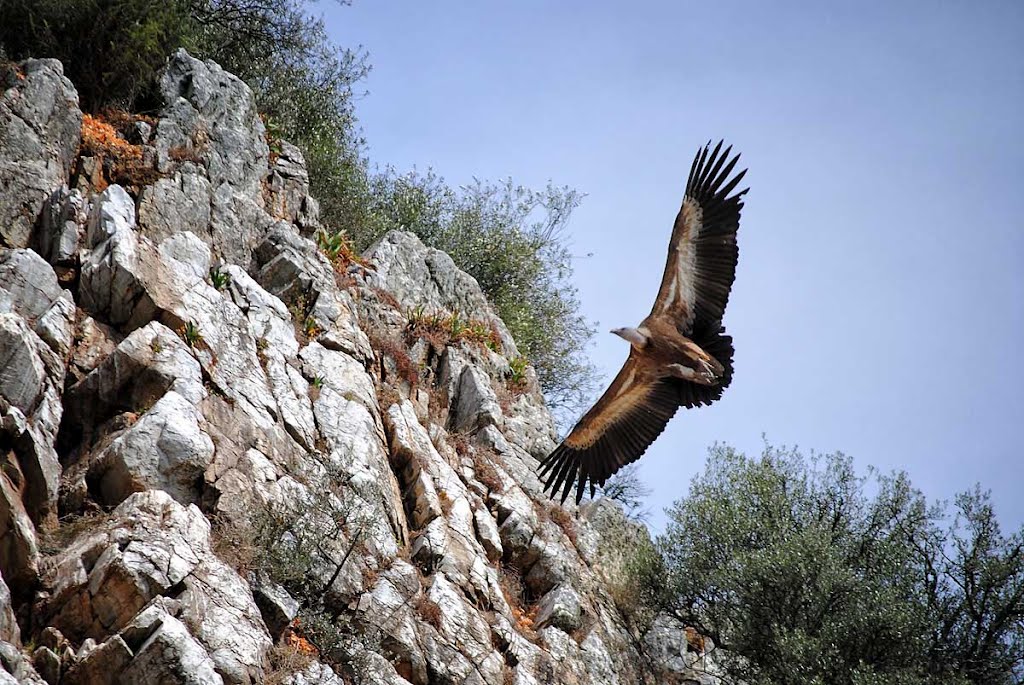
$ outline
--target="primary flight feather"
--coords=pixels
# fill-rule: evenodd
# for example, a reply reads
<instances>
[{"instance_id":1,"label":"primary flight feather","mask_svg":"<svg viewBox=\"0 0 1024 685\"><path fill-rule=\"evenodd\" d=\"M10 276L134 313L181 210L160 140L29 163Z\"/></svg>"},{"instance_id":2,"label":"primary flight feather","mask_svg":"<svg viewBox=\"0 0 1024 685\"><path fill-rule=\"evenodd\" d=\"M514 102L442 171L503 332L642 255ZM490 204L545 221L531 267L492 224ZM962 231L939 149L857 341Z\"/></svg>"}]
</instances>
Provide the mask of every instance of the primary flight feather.
<instances>
[{"instance_id":1,"label":"primary flight feather","mask_svg":"<svg viewBox=\"0 0 1024 685\"><path fill-rule=\"evenodd\" d=\"M575 484L577 504L589 482L590 494L621 468L639 458L659 435L680 406L692 407L715 402L731 381L733 346L721 323L735 275L738 253L736 238L745 190L734 192L747 170L732 174L739 158L720 142L712 151L710 143L699 150L692 163L682 205L674 224L663 278L652 311L636 328L622 328L611 331L629 341L632 348L624 365L600 399L580 420L562 443L540 465L540 476L553 496L564 502Z\"/></svg>"}]
</instances>

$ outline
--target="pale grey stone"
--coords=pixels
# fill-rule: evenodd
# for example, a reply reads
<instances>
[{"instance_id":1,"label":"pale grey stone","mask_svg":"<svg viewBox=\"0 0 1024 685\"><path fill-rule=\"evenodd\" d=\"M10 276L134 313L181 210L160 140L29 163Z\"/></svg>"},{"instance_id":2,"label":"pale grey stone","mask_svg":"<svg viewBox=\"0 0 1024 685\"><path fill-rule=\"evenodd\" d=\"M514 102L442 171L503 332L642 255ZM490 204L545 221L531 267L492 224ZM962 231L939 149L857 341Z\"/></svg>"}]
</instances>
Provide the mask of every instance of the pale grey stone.
<instances>
[{"instance_id":1,"label":"pale grey stone","mask_svg":"<svg viewBox=\"0 0 1024 685\"><path fill-rule=\"evenodd\" d=\"M253 94L246 84L211 61L199 61L180 49L172 55L160 81L160 88L165 104L153 139L160 171L175 171L175 154L181 151L202 162L182 167L192 179L182 178L163 185L148 197L143 225L162 238L177 228L175 220L182 217L187 223L186 230L193 230L219 255L231 261L247 263L252 250L273 222L263 209L262 184L268 173L269 150L264 127L259 117Z\"/></svg>"},{"instance_id":2,"label":"pale grey stone","mask_svg":"<svg viewBox=\"0 0 1024 685\"><path fill-rule=\"evenodd\" d=\"M486 374L476 366L466 366L460 375L453 423L457 431L474 431L485 426L492 425L501 426L503 419L501 408L494 391Z\"/></svg>"},{"instance_id":3,"label":"pale grey stone","mask_svg":"<svg viewBox=\"0 0 1024 685\"><path fill-rule=\"evenodd\" d=\"M171 682L183 685L224 685L224 679L216 671L214 662L204 648L190 633L182 622L171 616L164 616L156 630L135 652L134 657L121 674L119 680L139 685L164 685Z\"/></svg>"},{"instance_id":4,"label":"pale grey stone","mask_svg":"<svg viewBox=\"0 0 1024 685\"><path fill-rule=\"evenodd\" d=\"M86 249L81 252L81 275L79 287L80 305L89 312L100 315L115 326L125 326L129 331L151 321L160 309L153 299L154 294L162 294L173 285L172 276L152 243L135 232L135 203L124 189L117 185L110 185L94 202L89 221L86 240Z\"/></svg>"},{"instance_id":5,"label":"pale grey stone","mask_svg":"<svg viewBox=\"0 0 1024 685\"><path fill-rule=\"evenodd\" d=\"M488 560L492 562L496 562L501 559L503 552L499 532L496 523L491 515L481 503L474 511L474 521L476 528L477 538L483 546L487 554Z\"/></svg>"},{"instance_id":6,"label":"pale grey stone","mask_svg":"<svg viewBox=\"0 0 1024 685\"><path fill-rule=\"evenodd\" d=\"M119 635L114 635L101 644L96 646L94 639L85 640L77 655L77 659L72 663L62 678L62 685L97 685L103 683L114 683L134 656L133 652Z\"/></svg>"},{"instance_id":7,"label":"pale grey stone","mask_svg":"<svg viewBox=\"0 0 1024 685\"><path fill-rule=\"evenodd\" d=\"M493 312L476 280L468 274L458 269L450 256L439 250L427 247L412 232L390 231L368 250L365 256L375 265L367 278L368 284L388 290L406 309L420 307L429 312L440 310L452 312L494 325L499 334L505 353L511 358L517 355L515 345L505 325Z\"/></svg>"},{"instance_id":8,"label":"pale grey stone","mask_svg":"<svg viewBox=\"0 0 1024 685\"><path fill-rule=\"evenodd\" d=\"M0 683L13 683L17 685L48 685L34 669L28 657L14 644L0 641Z\"/></svg>"},{"instance_id":9,"label":"pale grey stone","mask_svg":"<svg viewBox=\"0 0 1024 685\"><path fill-rule=\"evenodd\" d=\"M280 149L273 166L267 184L269 199L268 212L276 219L296 222L306 211L306 202L309 195L309 179L304 157L298 147L281 140Z\"/></svg>"},{"instance_id":10,"label":"pale grey stone","mask_svg":"<svg viewBox=\"0 0 1024 685\"><path fill-rule=\"evenodd\" d=\"M283 685L345 685L345 681L333 671L332 667L315 660L301 671L287 675L283 681ZM363 683L372 676L364 670Z\"/></svg>"},{"instance_id":11,"label":"pale grey stone","mask_svg":"<svg viewBox=\"0 0 1024 685\"><path fill-rule=\"evenodd\" d=\"M145 187L140 196L138 212L138 222L141 230L155 242L159 242L182 231L188 231L198 235L208 235L211 218L211 185L201 170L191 163L186 163L170 177L160 178L152 185Z\"/></svg>"},{"instance_id":12,"label":"pale grey stone","mask_svg":"<svg viewBox=\"0 0 1024 685\"><path fill-rule=\"evenodd\" d=\"M64 184L50 196L43 208L39 228L33 240L33 248L49 262L54 265L73 266L81 243L88 217L88 203L80 190L67 188Z\"/></svg>"},{"instance_id":13,"label":"pale grey stone","mask_svg":"<svg viewBox=\"0 0 1024 685\"><path fill-rule=\"evenodd\" d=\"M188 645L197 644L219 675L232 683L258 682L262 676L262 662L271 642L247 583L211 553L209 523L196 506L183 507L163 491L152 490L130 496L112 513L112 523L99 533L58 555L53 561L48 582L53 589L49 602L40 608L50 623L69 635L106 634L119 631L136 656L126 673L138 675L143 667L159 668L140 654L147 648L136 644L149 640L147 631L158 622L169 623L163 613L177 614L171 636L178 636L177 623L187 626ZM159 597L175 587L175 600ZM198 653L188 646L188 654ZM136 615L148 603L150 607Z\"/></svg>"},{"instance_id":14,"label":"pale grey stone","mask_svg":"<svg viewBox=\"0 0 1024 685\"><path fill-rule=\"evenodd\" d=\"M20 631L19 626L14 615L12 597L9 589L4 580L2 573L0 573L0 641L16 644L20 644Z\"/></svg>"},{"instance_id":15,"label":"pale grey stone","mask_svg":"<svg viewBox=\"0 0 1024 685\"><path fill-rule=\"evenodd\" d=\"M30 59L15 66L25 77L16 79L13 86L0 93L0 189L0 245L18 248L30 245L32 230L46 202L68 179L70 167L78 148L82 115L78 107L78 97L73 85L63 74L62 64L52 59Z\"/></svg>"},{"instance_id":16,"label":"pale grey stone","mask_svg":"<svg viewBox=\"0 0 1024 685\"><path fill-rule=\"evenodd\" d=\"M32 665L41 678L50 685L58 685L61 672L61 661L60 656L46 646L39 646L32 654Z\"/></svg>"},{"instance_id":17,"label":"pale grey stone","mask_svg":"<svg viewBox=\"0 0 1024 685\"><path fill-rule=\"evenodd\" d=\"M199 493L196 487L214 454L213 442L200 426L202 415L189 400L176 392L170 391L165 394L128 429L97 455L90 470L90 477L97 482L101 502L110 505L118 504L132 493L152 489L163 490L179 501L185 503L197 501Z\"/></svg>"},{"instance_id":18,"label":"pale grey stone","mask_svg":"<svg viewBox=\"0 0 1024 685\"><path fill-rule=\"evenodd\" d=\"M280 585L272 581L265 571L261 571L249 575L249 583L252 589L254 600L259 608L264 621L272 637L277 640L299 612L299 603Z\"/></svg>"},{"instance_id":19,"label":"pale grey stone","mask_svg":"<svg viewBox=\"0 0 1024 685\"><path fill-rule=\"evenodd\" d=\"M540 626L551 625L567 633L571 633L580 627L582 614L581 600L577 592L569 584L562 584L549 591L541 600L535 622Z\"/></svg>"}]
</instances>

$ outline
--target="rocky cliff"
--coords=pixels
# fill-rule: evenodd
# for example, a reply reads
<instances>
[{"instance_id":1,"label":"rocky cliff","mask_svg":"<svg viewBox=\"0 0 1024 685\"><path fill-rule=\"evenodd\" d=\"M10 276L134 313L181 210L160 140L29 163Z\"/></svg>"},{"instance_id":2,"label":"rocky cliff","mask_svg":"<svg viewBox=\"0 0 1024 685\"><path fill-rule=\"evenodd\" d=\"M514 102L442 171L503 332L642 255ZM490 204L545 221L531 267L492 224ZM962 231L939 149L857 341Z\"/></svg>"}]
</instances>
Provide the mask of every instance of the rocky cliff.
<instances>
[{"instance_id":1,"label":"rocky cliff","mask_svg":"<svg viewBox=\"0 0 1024 685\"><path fill-rule=\"evenodd\" d=\"M58 62L38 59L0 69L0 683L465 683L470 684L715 682L681 628L662 616L644 636L627 626L614 601L615 548L631 530L616 506L606 501L562 508L545 499L535 472L537 460L554 446L555 430L531 370L514 369L515 343L473 279L410 233L390 232L361 259L340 254L315 238L319 226L301 152L268 138L246 85L217 66L180 52L171 58L160 83L165 104L157 119L96 120L79 112L77 96Z\"/></svg>"}]
</instances>

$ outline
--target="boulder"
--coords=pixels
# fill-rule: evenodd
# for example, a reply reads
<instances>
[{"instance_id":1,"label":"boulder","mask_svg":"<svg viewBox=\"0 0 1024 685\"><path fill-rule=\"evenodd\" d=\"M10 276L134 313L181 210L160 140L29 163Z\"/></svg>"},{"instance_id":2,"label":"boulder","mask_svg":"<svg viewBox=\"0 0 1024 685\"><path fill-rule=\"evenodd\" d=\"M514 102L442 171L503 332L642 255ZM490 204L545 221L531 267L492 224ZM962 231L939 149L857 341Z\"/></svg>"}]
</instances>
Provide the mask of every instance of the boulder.
<instances>
[{"instance_id":1,"label":"boulder","mask_svg":"<svg viewBox=\"0 0 1024 685\"><path fill-rule=\"evenodd\" d=\"M17 65L3 67L0 78L0 164L0 246L19 248L28 247L35 227L45 203L68 180L70 168L78 149L82 117L75 88L64 75L61 62L51 59L30 59Z\"/></svg>"}]
</instances>

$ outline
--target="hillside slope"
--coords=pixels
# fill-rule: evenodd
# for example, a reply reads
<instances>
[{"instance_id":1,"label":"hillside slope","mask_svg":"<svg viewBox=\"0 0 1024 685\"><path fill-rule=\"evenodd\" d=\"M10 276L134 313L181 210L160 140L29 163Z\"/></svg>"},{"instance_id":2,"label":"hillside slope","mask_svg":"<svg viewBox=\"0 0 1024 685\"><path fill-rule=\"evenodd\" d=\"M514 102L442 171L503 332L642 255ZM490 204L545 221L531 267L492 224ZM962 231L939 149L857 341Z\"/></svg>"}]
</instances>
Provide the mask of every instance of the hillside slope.
<instances>
[{"instance_id":1,"label":"hillside slope","mask_svg":"<svg viewBox=\"0 0 1024 685\"><path fill-rule=\"evenodd\" d=\"M81 115L73 87L53 60L32 60L0 69L0 683L488 683L713 683L707 659L688 651L682 627L662 616L643 637L628 629L611 596L617 548L633 532L615 505L601 500L578 508L553 505L542 493L535 462L554 446L555 430L531 369L513 368L515 344L473 279L410 233L390 232L361 259L327 258L315 239L319 225L301 153L283 141L269 141L247 86L219 67L177 52L160 82L165 105L157 120L129 116L109 123Z\"/></svg>"}]
</instances>

